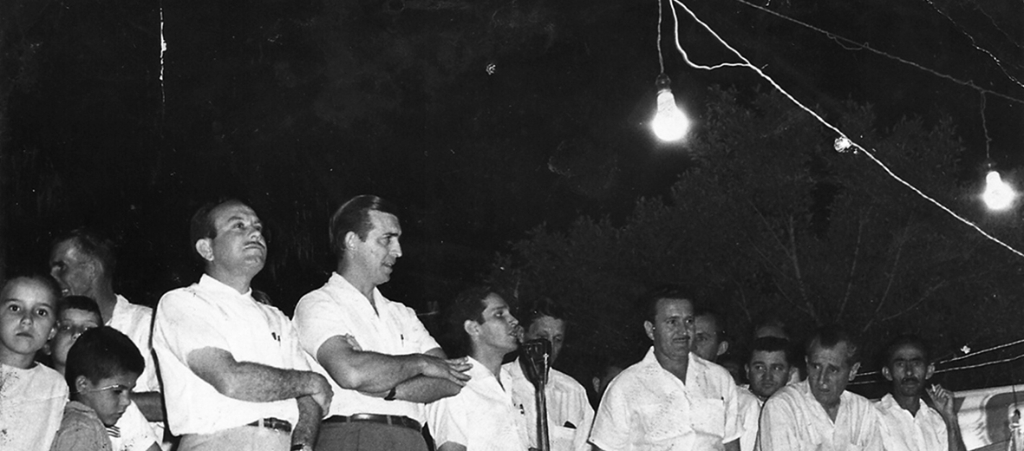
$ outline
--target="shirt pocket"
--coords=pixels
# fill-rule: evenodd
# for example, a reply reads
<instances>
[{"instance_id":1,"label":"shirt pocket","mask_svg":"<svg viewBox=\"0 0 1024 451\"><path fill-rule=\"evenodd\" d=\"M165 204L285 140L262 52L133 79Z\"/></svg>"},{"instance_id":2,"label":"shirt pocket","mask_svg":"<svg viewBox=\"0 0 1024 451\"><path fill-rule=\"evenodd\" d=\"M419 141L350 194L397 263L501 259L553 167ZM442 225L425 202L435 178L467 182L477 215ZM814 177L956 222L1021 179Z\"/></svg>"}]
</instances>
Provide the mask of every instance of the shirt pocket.
<instances>
[{"instance_id":1,"label":"shirt pocket","mask_svg":"<svg viewBox=\"0 0 1024 451\"><path fill-rule=\"evenodd\" d=\"M555 451L568 451L573 450L574 440L577 429L560 426L550 425L549 423L549 437L551 449Z\"/></svg>"},{"instance_id":2,"label":"shirt pocket","mask_svg":"<svg viewBox=\"0 0 1024 451\"><path fill-rule=\"evenodd\" d=\"M704 398L693 400L691 404L693 409L692 416L694 430L702 434L724 438L725 428L725 401L719 398Z\"/></svg>"}]
</instances>

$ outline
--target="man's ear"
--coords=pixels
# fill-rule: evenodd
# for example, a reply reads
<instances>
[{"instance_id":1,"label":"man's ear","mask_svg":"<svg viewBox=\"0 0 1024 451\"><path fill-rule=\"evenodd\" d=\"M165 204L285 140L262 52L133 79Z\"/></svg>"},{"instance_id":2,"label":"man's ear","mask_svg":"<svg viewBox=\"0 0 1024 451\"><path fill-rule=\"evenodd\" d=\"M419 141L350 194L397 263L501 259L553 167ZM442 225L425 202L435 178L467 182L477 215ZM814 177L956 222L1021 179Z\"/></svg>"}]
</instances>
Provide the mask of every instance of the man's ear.
<instances>
[{"instance_id":1,"label":"man's ear","mask_svg":"<svg viewBox=\"0 0 1024 451\"><path fill-rule=\"evenodd\" d=\"M345 246L346 250L350 250L354 249L357 241L361 241L356 233L352 231L350 231L345 234L344 241Z\"/></svg>"},{"instance_id":2,"label":"man's ear","mask_svg":"<svg viewBox=\"0 0 1024 451\"><path fill-rule=\"evenodd\" d=\"M645 321L644 324L645 332L649 339L654 340L654 327L653 323L649 321Z\"/></svg>"},{"instance_id":3,"label":"man's ear","mask_svg":"<svg viewBox=\"0 0 1024 451\"><path fill-rule=\"evenodd\" d=\"M856 376L861 364L858 362L852 365L848 380L852 382Z\"/></svg>"},{"instance_id":4,"label":"man's ear","mask_svg":"<svg viewBox=\"0 0 1024 451\"><path fill-rule=\"evenodd\" d=\"M729 342L727 341L723 341L719 343L717 352L716 356L721 356L726 353L729 347Z\"/></svg>"},{"instance_id":5,"label":"man's ear","mask_svg":"<svg viewBox=\"0 0 1024 451\"><path fill-rule=\"evenodd\" d=\"M203 259L209 261L213 261L214 257L212 249L212 238L203 238L196 241L195 246L196 251Z\"/></svg>"},{"instance_id":6,"label":"man's ear","mask_svg":"<svg viewBox=\"0 0 1024 451\"><path fill-rule=\"evenodd\" d=\"M595 376L591 378L592 389L593 387L594 391L594 392L600 395L600 388L601 378L596 376Z\"/></svg>"},{"instance_id":7,"label":"man's ear","mask_svg":"<svg viewBox=\"0 0 1024 451\"><path fill-rule=\"evenodd\" d=\"M887 366L883 366L881 371L886 380L892 381L893 379L891 371Z\"/></svg>"},{"instance_id":8,"label":"man's ear","mask_svg":"<svg viewBox=\"0 0 1024 451\"><path fill-rule=\"evenodd\" d=\"M933 363L929 363L927 367L926 372L924 379L927 381L928 380L933 376L935 371L935 367Z\"/></svg>"},{"instance_id":9,"label":"man's ear","mask_svg":"<svg viewBox=\"0 0 1024 451\"><path fill-rule=\"evenodd\" d=\"M471 337L479 335L480 331L480 324L475 321L466 319L463 324L464 331Z\"/></svg>"}]
</instances>

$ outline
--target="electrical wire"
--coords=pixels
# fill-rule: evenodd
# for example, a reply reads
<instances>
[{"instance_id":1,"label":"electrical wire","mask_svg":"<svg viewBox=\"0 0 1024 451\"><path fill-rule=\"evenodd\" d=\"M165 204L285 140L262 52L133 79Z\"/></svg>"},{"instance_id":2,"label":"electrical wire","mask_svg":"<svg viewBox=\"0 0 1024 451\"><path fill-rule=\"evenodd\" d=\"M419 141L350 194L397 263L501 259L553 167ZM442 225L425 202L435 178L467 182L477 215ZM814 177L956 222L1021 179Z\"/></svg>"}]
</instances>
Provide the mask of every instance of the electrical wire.
<instances>
[{"instance_id":1,"label":"electrical wire","mask_svg":"<svg viewBox=\"0 0 1024 451\"><path fill-rule=\"evenodd\" d=\"M983 93L993 95L1014 102L1024 104L1024 99L1017 98L1012 96L978 86L972 81L965 81L924 66L920 64L876 49L867 44L854 41L823 29L749 2L745 0L735 0L737 2L790 22L820 33L837 42L841 42L864 49L876 54L910 66L947 80L976 90Z\"/></svg>"},{"instance_id":2,"label":"electrical wire","mask_svg":"<svg viewBox=\"0 0 1024 451\"><path fill-rule=\"evenodd\" d=\"M825 127L833 131L876 164L892 178L923 198L974 230L991 241L1003 247L1018 256L1024 258L1023 253L980 228L979 226L948 208L896 174L886 165L873 154L874 149L870 151L851 139L837 127L828 122L818 114L795 98L772 78L754 65L737 50L730 45L680 0L669 0L683 9L690 17L707 31L720 43L740 59L744 63L725 63L714 66L697 65L691 62L682 48L679 36L677 18L675 34L676 45L686 62L692 67L705 70L712 70L723 67L745 67L751 69L797 106L809 114ZM672 16L677 17L674 6Z\"/></svg>"}]
</instances>

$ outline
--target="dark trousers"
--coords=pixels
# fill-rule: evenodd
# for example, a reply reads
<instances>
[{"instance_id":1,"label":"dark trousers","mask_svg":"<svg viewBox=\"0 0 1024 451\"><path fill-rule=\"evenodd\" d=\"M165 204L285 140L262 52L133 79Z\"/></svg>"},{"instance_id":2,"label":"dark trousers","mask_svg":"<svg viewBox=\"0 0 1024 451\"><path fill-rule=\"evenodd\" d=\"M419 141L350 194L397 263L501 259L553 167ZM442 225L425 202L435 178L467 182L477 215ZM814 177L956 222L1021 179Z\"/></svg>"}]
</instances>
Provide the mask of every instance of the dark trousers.
<instances>
[{"instance_id":1,"label":"dark trousers","mask_svg":"<svg viewBox=\"0 0 1024 451\"><path fill-rule=\"evenodd\" d=\"M410 428L375 423L361 422L351 423L322 423L315 451L427 451L428 447L422 434Z\"/></svg>"}]
</instances>

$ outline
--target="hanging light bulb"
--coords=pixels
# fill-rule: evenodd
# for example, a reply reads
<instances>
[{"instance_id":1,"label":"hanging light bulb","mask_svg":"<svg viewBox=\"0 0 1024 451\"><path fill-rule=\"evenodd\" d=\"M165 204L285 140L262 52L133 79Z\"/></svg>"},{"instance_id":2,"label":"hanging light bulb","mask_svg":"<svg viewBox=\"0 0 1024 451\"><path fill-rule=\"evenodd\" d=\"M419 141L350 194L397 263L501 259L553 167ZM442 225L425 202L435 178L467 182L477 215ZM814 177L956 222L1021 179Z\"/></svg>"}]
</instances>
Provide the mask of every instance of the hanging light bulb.
<instances>
[{"instance_id":1,"label":"hanging light bulb","mask_svg":"<svg viewBox=\"0 0 1024 451\"><path fill-rule=\"evenodd\" d=\"M651 123L652 129L655 135L662 141L677 141L684 137L690 128L690 121L682 111L677 106L670 87L670 79L666 74L662 73L658 77L656 81L656 85L658 89L657 100L657 111L654 118Z\"/></svg>"},{"instance_id":2,"label":"hanging light bulb","mask_svg":"<svg viewBox=\"0 0 1024 451\"><path fill-rule=\"evenodd\" d=\"M1012 206L1017 196L1012 186L1002 181L999 173L994 170L989 170L986 177L986 184L985 189L982 195L982 199L990 210L997 211L1001 211L1006 210Z\"/></svg>"}]
</instances>

